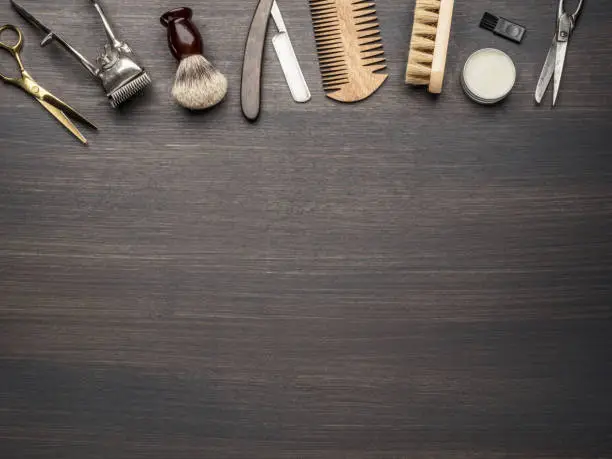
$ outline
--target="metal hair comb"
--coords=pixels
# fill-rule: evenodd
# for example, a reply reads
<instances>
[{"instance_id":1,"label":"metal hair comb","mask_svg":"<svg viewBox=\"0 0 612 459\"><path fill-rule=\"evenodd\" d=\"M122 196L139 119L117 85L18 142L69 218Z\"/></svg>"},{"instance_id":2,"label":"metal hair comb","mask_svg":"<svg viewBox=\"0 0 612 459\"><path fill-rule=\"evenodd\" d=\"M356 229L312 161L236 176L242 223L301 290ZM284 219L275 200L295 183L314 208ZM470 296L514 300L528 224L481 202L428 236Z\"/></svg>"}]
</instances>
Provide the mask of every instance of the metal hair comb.
<instances>
[{"instance_id":1,"label":"metal hair comb","mask_svg":"<svg viewBox=\"0 0 612 459\"><path fill-rule=\"evenodd\" d=\"M100 5L97 0L90 0L101 18L109 42L105 46L97 60L98 66L94 65L62 38L28 12L13 0L11 0L11 4L18 13L29 22L47 34L40 44L44 46L55 40L72 55L95 77L99 79L110 101L112 107L117 107L139 93L151 84L151 79L143 67L138 63L134 54L128 44L118 39Z\"/></svg>"}]
</instances>

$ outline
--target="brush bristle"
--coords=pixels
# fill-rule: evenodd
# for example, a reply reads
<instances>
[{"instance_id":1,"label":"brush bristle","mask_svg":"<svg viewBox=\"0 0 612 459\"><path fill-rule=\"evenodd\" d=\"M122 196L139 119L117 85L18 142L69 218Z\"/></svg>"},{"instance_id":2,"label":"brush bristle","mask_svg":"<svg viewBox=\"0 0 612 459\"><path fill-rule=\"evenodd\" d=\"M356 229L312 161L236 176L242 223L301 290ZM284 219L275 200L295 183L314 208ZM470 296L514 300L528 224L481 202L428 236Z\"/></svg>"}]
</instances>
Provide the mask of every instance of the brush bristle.
<instances>
[{"instance_id":1,"label":"brush bristle","mask_svg":"<svg viewBox=\"0 0 612 459\"><path fill-rule=\"evenodd\" d=\"M209 108L221 102L227 94L228 85L226 77L221 73L206 59L200 55L193 55L181 60L178 68L172 94L177 103L186 108L192 110L201 110Z\"/></svg>"},{"instance_id":2,"label":"brush bristle","mask_svg":"<svg viewBox=\"0 0 612 459\"><path fill-rule=\"evenodd\" d=\"M485 12L482 19L480 23L480 27L487 30L492 31L495 29L499 21L499 18L491 13Z\"/></svg>"},{"instance_id":3,"label":"brush bristle","mask_svg":"<svg viewBox=\"0 0 612 459\"><path fill-rule=\"evenodd\" d=\"M427 85L430 81L432 63L436 37L441 0L417 0L414 15L414 22L412 34L406 74L406 83L414 85Z\"/></svg>"}]
</instances>

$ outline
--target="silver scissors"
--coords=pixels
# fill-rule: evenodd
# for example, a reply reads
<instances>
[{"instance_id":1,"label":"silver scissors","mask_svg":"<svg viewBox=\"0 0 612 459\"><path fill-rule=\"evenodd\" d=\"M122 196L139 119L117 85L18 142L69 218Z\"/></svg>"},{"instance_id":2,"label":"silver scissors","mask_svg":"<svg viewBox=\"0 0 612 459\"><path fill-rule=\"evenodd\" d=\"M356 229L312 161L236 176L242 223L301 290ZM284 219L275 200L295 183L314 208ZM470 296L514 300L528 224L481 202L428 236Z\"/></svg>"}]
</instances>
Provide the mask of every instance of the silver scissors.
<instances>
[{"instance_id":1,"label":"silver scissors","mask_svg":"<svg viewBox=\"0 0 612 459\"><path fill-rule=\"evenodd\" d=\"M541 74L538 83L535 94L535 100L537 104L540 104L554 74L553 107L556 105L566 57L568 44L570 38L576 26L576 23L583 9L584 0L580 0L574 13L569 15L565 10L565 0L559 0L556 32L551 47L549 51Z\"/></svg>"}]
</instances>

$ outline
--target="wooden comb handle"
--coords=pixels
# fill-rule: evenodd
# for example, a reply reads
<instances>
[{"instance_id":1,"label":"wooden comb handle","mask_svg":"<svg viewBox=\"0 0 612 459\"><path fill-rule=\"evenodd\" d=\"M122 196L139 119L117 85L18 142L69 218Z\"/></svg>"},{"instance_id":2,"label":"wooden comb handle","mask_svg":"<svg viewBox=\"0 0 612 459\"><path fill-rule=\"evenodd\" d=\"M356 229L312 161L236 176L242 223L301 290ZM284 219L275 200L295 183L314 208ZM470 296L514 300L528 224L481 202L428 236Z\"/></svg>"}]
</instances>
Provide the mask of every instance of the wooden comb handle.
<instances>
[{"instance_id":1,"label":"wooden comb handle","mask_svg":"<svg viewBox=\"0 0 612 459\"><path fill-rule=\"evenodd\" d=\"M241 94L241 103L243 115L250 121L256 121L260 111L262 72L264 46L268 22L271 10L274 0L259 0L256 10L251 23L245 47L243 66L242 71Z\"/></svg>"},{"instance_id":2,"label":"wooden comb handle","mask_svg":"<svg viewBox=\"0 0 612 459\"><path fill-rule=\"evenodd\" d=\"M191 55L203 55L202 38L200 32L192 21L193 11L189 8L184 7L169 11L160 17L160 21L163 26L167 28L168 34L168 42L170 50L173 56L179 61Z\"/></svg>"}]
</instances>

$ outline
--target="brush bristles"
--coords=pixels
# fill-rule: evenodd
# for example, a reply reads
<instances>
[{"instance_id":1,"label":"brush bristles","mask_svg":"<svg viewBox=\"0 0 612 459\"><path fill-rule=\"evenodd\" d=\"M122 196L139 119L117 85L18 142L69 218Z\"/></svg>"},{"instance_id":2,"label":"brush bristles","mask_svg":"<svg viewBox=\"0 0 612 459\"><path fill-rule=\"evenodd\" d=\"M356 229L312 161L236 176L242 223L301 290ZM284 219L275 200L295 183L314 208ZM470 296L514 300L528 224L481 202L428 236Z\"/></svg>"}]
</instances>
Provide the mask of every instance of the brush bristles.
<instances>
[{"instance_id":1,"label":"brush bristles","mask_svg":"<svg viewBox=\"0 0 612 459\"><path fill-rule=\"evenodd\" d=\"M432 61L434 52L441 0L417 0L415 9L413 30L412 34L406 74L406 83L414 85L427 85L430 81Z\"/></svg>"},{"instance_id":2,"label":"brush bristles","mask_svg":"<svg viewBox=\"0 0 612 459\"><path fill-rule=\"evenodd\" d=\"M227 94L228 85L226 77L215 68L210 62L200 55L193 55L181 60L178 68L172 94L177 103L186 108L192 110L200 110L209 108L221 102Z\"/></svg>"},{"instance_id":3,"label":"brush bristles","mask_svg":"<svg viewBox=\"0 0 612 459\"><path fill-rule=\"evenodd\" d=\"M480 27L490 31L494 31L499 21L499 18L490 13L486 12L485 12L482 19L480 23Z\"/></svg>"}]
</instances>

